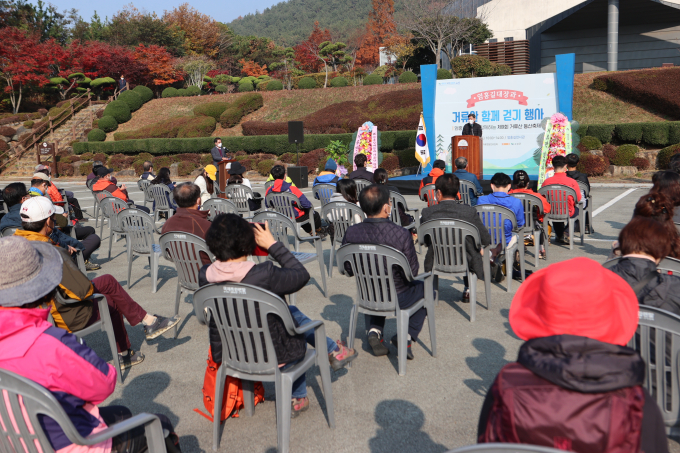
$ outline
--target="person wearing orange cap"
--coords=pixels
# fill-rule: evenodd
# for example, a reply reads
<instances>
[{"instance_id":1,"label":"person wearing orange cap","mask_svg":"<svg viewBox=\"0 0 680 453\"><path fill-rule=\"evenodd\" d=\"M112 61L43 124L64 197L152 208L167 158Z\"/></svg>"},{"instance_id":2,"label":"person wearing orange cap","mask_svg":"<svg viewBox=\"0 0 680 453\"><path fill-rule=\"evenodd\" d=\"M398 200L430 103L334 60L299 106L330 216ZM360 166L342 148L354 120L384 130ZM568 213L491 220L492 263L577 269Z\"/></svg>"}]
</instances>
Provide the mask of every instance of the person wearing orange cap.
<instances>
[{"instance_id":1,"label":"person wearing orange cap","mask_svg":"<svg viewBox=\"0 0 680 453\"><path fill-rule=\"evenodd\" d=\"M638 301L635 291L620 277L593 260L583 257L560 262L538 271L519 288L511 304L509 320L514 333L526 342L520 347L517 361L503 367L488 392L482 408L478 428L478 443L514 443L529 444L582 453L644 452L667 453L668 445L663 419L655 401L642 386L645 374L645 363L637 352L625 346L635 333L638 322Z\"/></svg>"}]
</instances>

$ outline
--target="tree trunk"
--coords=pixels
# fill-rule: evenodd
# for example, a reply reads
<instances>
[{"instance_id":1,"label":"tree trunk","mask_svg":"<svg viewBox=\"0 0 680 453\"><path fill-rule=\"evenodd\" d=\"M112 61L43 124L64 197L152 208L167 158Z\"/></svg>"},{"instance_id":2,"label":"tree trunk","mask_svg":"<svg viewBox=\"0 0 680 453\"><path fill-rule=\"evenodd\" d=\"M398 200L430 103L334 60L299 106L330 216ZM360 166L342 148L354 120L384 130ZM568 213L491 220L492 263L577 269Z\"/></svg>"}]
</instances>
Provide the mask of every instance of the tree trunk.
<instances>
[{"instance_id":1,"label":"tree trunk","mask_svg":"<svg viewBox=\"0 0 680 453\"><path fill-rule=\"evenodd\" d=\"M441 68L440 67L440 60L441 48L442 44L441 40L438 40L437 42L436 49L437 49L435 53L437 69Z\"/></svg>"},{"instance_id":2,"label":"tree trunk","mask_svg":"<svg viewBox=\"0 0 680 453\"><path fill-rule=\"evenodd\" d=\"M325 79L324 88L328 87L327 86L328 78L328 66L324 60L325 72Z\"/></svg>"}]
</instances>

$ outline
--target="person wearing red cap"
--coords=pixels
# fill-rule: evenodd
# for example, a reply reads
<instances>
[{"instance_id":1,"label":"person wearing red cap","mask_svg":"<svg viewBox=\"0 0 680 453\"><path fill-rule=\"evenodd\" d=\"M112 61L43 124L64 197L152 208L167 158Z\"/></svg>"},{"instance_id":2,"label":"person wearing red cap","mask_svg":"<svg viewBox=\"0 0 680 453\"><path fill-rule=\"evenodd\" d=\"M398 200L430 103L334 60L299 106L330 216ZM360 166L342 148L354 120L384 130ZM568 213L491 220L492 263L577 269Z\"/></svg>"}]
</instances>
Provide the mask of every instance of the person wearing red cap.
<instances>
[{"instance_id":1,"label":"person wearing red cap","mask_svg":"<svg viewBox=\"0 0 680 453\"><path fill-rule=\"evenodd\" d=\"M582 257L554 264L533 274L532 278L521 285L511 304L509 320L514 333L526 342L520 348L517 361L502 368L486 396L478 424L478 443L498 442L530 444L583 453L631 452L666 453L668 448L663 419L654 399L642 388L645 372L645 363L637 352L625 346L635 333L638 322L638 302L635 292L623 279L591 259Z\"/></svg>"}]
</instances>

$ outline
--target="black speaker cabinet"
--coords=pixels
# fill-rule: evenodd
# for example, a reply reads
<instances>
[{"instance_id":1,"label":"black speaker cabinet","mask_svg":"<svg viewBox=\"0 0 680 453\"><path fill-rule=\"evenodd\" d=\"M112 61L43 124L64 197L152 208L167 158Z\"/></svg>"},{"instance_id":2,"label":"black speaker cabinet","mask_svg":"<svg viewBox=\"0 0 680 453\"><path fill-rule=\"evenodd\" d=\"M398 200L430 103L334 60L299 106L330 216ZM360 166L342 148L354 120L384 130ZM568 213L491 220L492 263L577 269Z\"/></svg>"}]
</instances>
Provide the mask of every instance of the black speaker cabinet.
<instances>
[{"instance_id":1,"label":"black speaker cabinet","mask_svg":"<svg viewBox=\"0 0 680 453\"><path fill-rule=\"evenodd\" d=\"M303 143L304 139L303 122L299 121L288 121L288 138L290 144Z\"/></svg>"},{"instance_id":2,"label":"black speaker cabinet","mask_svg":"<svg viewBox=\"0 0 680 453\"><path fill-rule=\"evenodd\" d=\"M308 188L308 170L306 166L287 166L287 174L298 188Z\"/></svg>"}]
</instances>

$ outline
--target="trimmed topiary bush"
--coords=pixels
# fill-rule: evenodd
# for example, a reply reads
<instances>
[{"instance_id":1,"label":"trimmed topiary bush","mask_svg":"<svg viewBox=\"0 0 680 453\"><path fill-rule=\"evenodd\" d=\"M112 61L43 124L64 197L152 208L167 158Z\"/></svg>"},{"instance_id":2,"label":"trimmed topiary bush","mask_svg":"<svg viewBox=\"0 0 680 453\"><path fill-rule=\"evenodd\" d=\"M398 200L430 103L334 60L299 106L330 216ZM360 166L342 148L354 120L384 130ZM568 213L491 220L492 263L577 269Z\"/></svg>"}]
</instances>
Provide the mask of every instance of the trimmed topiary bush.
<instances>
[{"instance_id":1,"label":"trimmed topiary bush","mask_svg":"<svg viewBox=\"0 0 680 453\"><path fill-rule=\"evenodd\" d=\"M195 86L191 86L186 89L186 95L189 96L197 96L201 94L201 90L199 87Z\"/></svg>"},{"instance_id":2,"label":"trimmed topiary bush","mask_svg":"<svg viewBox=\"0 0 680 453\"><path fill-rule=\"evenodd\" d=\"M417 75L411 71L406 71L400 75L399 78L399 83L416 83L418 79L417 80Z\"/></svg>"},{"instance_id":3,"label":"trimmed topiary bush","mask_svg":"<svg viewBox=\"0 0 680 453\"><path fill-rule=\"evenodd\" d=\"M298 81L298 89L311 89L316 88L316 82L314 78L308 77L304 77Z\"/></svg>"},{"instance_id":4,"label":"trimmed topiary bush","mask_svg":"<svg viewBox=\"0 0 680 453\"><path fill-rule=\"evenodd\" d=\"M103 116L98 122L98 128L108 133L114 131L118 128L118 124L116 120L113 116Z\"/></svg>"},{"instance_id":5,"label":"trimmed topiary bush","mask_svg":"<svg viewBox=\"0 0 680 453\"><path fill-rule=\"evenodd\" d=\"M581 139L580 144L582 144L586 149L590 151L590 150L601 149L602 145L601 141L597 138L592 136L586 136L582 138Z\"/></svg>"},{"instance_id":6,"label":"trimmed topiary bush","mask_svg":"<svg viewBox=\"0 0 680 453\"><path fill-rule=\"evenodd\" d=\"M632 143L639 143L642 138L643 132L641 123L627 123L622 124L616 124L614 131L617 137L620 141Z\"/></svg>"},{"instance_id":7,"label":"trimmed topiary bush","mask_svg":"<svg viewBox=\"0 0 680 453\"><path fill-rule=\"evenodd\" d=\"M199 116L205 116L212 117L216 120L219 120L220 116L231 104L227 102L208 102L210 103L201 104L197 105L193 110L194 115Z\"/></svg>"},{"instance_id":8,"label":"trimmed topiary bush","mask_svg":"<svg viewBox=\"0 0 680 453\"><path fill-rule=\"evenodd\" d=\"M610 143L613 135L615 125L611 124L597 124L588 126L588 135L596 138L602 143Z\"/></svg>"},{"instance_id":9,"label":"trimmed topiary bush","mask_svg":"<svg viewBox=\"0 0 680 453\"><path fill-rule=\"evenodd\" d=\"M630 166L632 161L636 156L640 149L636 145L630 144L626 144L617 148L614 158L610 160L612 165L623 166Z\"/></svg>"},{"instance_id":10,"label":"trimmed topiary bush","mask_svg":"<svg viewBox=\"0 0 680 453\"><path fill-rule=\"evenodd\" d=\"M585 154L581 156L578 166L577 164L577 170L584 173L589 176L599 176L603 175L610 165L609 160L606 158L598 155L590 154Z\"/></svg>"},{"instance_id":11,"label":"trimmed topiary bush","mask_svg":"<svg viewBox=\"0 0 680 453\"><path fill-rule=\"evenodd\" d=\"M138 110L143 104L141 96L132 90L128 90L119 94L117 100L120 101L125 102L128 106L131 112Z\"/></svg>"},{"instance_id":12,"label":"trimmed topiary bush","mask_svg":"<svg viewBox=\"0 0 680 453\"><path fill-rule=\"evenodd\" d=\"M332 78L330 83L331 87L345 87L349 85L348 80L344 77L339 76L339 77Z\"/></svg>"},{"instance_id":13,"label":"trimmed topiary bush","mask_svg":"<svg viewBox=\"0 0 680 453\"><path fill-rule=\"evenodd\" d=\"M272 168L275 164L275 161L272 159L267 159L261 161L257 163L257 170L261 176L268 176Z\"/></svg>"},{"instance_id":14,"label":"trimmed topiary bush","mask_svg":"<svg viewBox=\"0 0 680 453\"><path fill-rule=\"evenodd\" d=\"M216 122L215 118L208 116L198 116L190 120L182 127L177 131L177 138L209 137L216 128Z\"/></svg>"},{"instance_id":15,"label":"trimmed topiary bush","mask_svg":"<svg viewBox=\"0 0 680 453\"><path fill-rule=\"evenodd\" d=\"M251 92L255 89L253 84L250 80L246 80L238 84L238 92Z\"/></svg>"},{"instance_id":16,"label":"trimmed topiary bush","mask_svg":"<svg viewBox=\"0 0 680 453\"><path fill-rule=\"evenodd\" d=\"M642 171L646 170L650 167L650 163L648 159L644 158L637 157L632 159L630 165L637 167L637 169Z\"/></svg>"},{"instance_id":17,"label":"trimmed topiary bush","mask_svg":"<svg viewBox=\"0 0 680 453\"><path fill-rule=\"evenodd\" d=\"M669 143L680 143L680 122L670 122L669 125L669 135L668 139Z\"/></svg>"},{"instance_id":18,"label":"trimmed topiary bush","mask_svg":"<svg viewBox=\"0 0 680 453\"><path fill-rule=\"evenodd\" d=\"M653 123L642 123L642 138L644 142L651 145L664 146L669 142L669 127L667 122L655 122Z\"/></svg>"},{"instance_id":19,"label":"trimmed topiary bush","mask_svg":"<svg viewBox=\"0 0 680 453\"><path fill-rule=\"evenodd\" d=\"M219 93L228 93L229 89L227 85L218 85L215 87L215 91Z\"/></svg>"},{"instance_id":20,"label":"trimmed topiary bush","mask_svg":"<svg viewBox=\"0 0 680 453\"><path fill-rule=\"evenodd\" d=\"M105 141L106 139L106 134L103 130L99 129L93 129L87 134L87 138L89 142L96 142Z\"/></svg>"},{"instance_id":21,"label":"trimmed topiary bush","mask_svg":"<svg viewBox=\"0 0 680 453\"><path fill-rule=\"evenodd\" d=\"M658 164L658 169L663 170L669 169L670 164L670 160L673 155L680 153L680 143L673 145L669 146L659 151L657 158Z\"/></svg>"},{"instance_id":22,"label":"trimmed topiary bush","mask_svg":"<svg viewBox=\"0 0 680 453\"><path fill-rule=\"evenodd\" d=\"M114 117L118 124L125 123L131 119L131 112L129 107L127 103L121 100L116 100L109 103L104 110L103 116L110 116Z\"/></svg>"},{"instance_id":23,"label":"trimmed topiary bush","mask_svg":"<svg viewBox=\"0 0 680 453\"><path fill-rule=\"evenodd\" d=\"M167 98L176 97L179 95L177 89L172 87L168 87L163 90L161 94L162 98Z\"/></svg>"},{"instance_id":24,"label":"trimmed topiary bush","mask_svg":"<svg viewBox=\"0 0 680 453\"><path fill-rule=\"evenodd\" d=\"M230 128L239 123L244 116L262 107L263 105L263 99L261 94L257 93L251 93L253 94L248 94L241 97L222 113L219 119L220 123L223 128Z\"/></svg>"},{"instance_id":25,"label":"trimmed topiary bush","mask_svg":"<svg viewBox=\"0 0 680 453\"><path fill-rule=\"evenodd\" d=\"M58 162L57 165L58 172L60 176L74 176L74 167L70 163L66 163Z\"/></svg>"},{"instance_id":26,"label":"trimmed topiary bush","mask_svg":"<svg viewBox=\"0 0 680 453\"><path fill-rule=\"evenodd\" d=\"M8 126L2 126L4 127L0 127L0 135L7 137L12 137L17 134L16 133L16 129L13 128Z\"/></svg>"},{"instance_id":27,"label":"trimmed topiary bush","mask_svg":"<svg viewBox=\"0 0 680 453\"><path fill-rule=\"evenodd\" d=\"M451 71L441 68L437 70L437 80L450 79L454 78L453 77Z\"/></svg>"},{"instance_id":28,"label":"trimmed topiary bush","mask_svg":"<svg viewBox=\"0 0 680 453\"><path fill-rule=\"evenodd\" d=\"M189 176L197 167L198 169L198 165L192 162L183 161L178 164L178 176L184 177Z\"/></svg>"},{"instance_id":29,"label":"trimmed topiary bush","mask_svg":"<svg viewBox=\"0 0 680 453\"><path fill-rule=\"evenodd\" d=\"M392 153L397 156L399 160L399 164L401 168L412 167L418 167L419 163L415 156L415 148L411 147L406 149L396 150Z\"/></svg>"},{"instance_id":30,"label":"trimmed topiary bush","mask_svg":"<svg viewBox=\"0 0 680 453\"><path fill-rule=\"evenodd\" d=\"M189 96L189 95L186 89L182 88L177 90L177 96L180 97L184 97Z\"/></svg>"},{"instance_id":31,"label":"trimmed topiary bush","mask_svg":"<svg viewBox=\"0 0 680 453\"><path fill-rule=\"evenodd\" d=\"M33 128L34 124L34 121L31 120L23 122L23 126L28 129L29 129Z\"/></svg>"},{"instance_id":32,"label":"trimmed topiary bush","mask_svg":"<svg viewBox=\"0 0 680 453\"><path fill-rule=\"evenodd\" d=\"M142 100L143 104L144 103L148 102L153 99L154 95L153 91L149 88L145 86L141 85L138 85L132 90L139 95Z\"/></svg>"},{"instance_id":33,"label":"trimmed topiary bush","mask_svg":"<svg viewBox=\"0 0 680 453\"><path fill-rule=\"evenodd\" d=\"M363 79L363 85L372 85L383 84L383 78L378 75L374 74L369 75Z\"/></svg>"},{"instance_id":34,"label":"trimmed topiary bush","mask_svg":"<svg viewBox=\"0 0 680 453\"><path fill-rule=\"evenodd\" d=\"M283 90L283 83L279 80L272 80L266 83L266 91L276 91Z\"/></svg>"}]
</instances>

